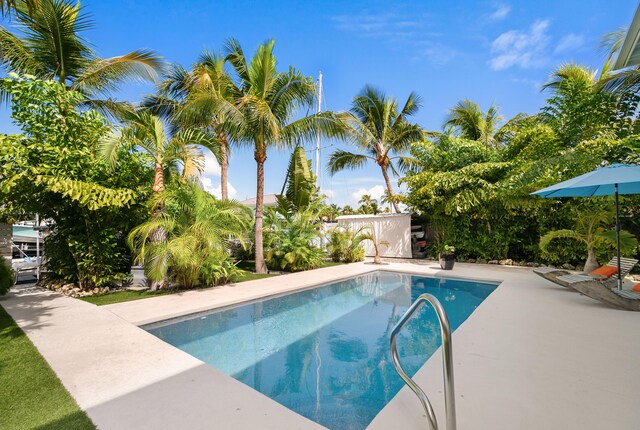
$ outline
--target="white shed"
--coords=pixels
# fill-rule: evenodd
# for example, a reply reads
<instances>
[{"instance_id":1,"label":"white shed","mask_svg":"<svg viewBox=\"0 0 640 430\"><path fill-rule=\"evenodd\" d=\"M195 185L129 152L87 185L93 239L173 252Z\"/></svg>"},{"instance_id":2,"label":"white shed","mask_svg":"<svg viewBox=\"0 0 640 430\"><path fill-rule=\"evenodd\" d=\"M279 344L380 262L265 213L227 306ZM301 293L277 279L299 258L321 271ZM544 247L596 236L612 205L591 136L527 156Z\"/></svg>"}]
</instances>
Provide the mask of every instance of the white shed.
<instances>
[{"instance_id":1,"label":"white shed","mask_svg":"<svg viewBox=\"0 0 640 430\"><path fill-rule=\"evenodd\" d=\"M355 215L341 216L337 217L338 225L352 229L357 229L367 226L371 226L374 230L378 242L388 242L388 246L380 246L379 249L381 257L400 258L412 258L411 239L411 214L379 214L377 215ZM375 256L375 251L371 241L365 241L363 244L366 256Z\"/></svg>"}]
</instances>

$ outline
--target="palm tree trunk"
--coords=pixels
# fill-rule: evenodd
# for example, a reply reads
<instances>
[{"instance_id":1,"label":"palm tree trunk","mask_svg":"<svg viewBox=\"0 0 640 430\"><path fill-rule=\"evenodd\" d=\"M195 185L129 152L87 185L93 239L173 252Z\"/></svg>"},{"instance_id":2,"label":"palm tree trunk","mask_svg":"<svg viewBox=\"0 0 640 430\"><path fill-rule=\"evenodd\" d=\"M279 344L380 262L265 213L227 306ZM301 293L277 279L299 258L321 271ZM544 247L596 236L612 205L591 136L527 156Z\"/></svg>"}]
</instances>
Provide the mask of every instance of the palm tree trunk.
<instances>
[{"instance_id":1,"label":"palm tree trunk","mask_svg":"<svg viewBox=\"0 0 640 430\"><path fill-rule=\"evenodd\" d=\"M254 243L255 247L255 272L259 274L267 273L267 267L264 259L263 242L263 211L264 189L264 163L266 160L266 151L261 151L255 150L254 157L257 163L257 188L255 212L255 239Z\"/></svg>"},{"instance_id":2,"label":"palm tree trunk","mask_svg":"<svg viewBox=\"0 0 640 430\"><path fill-rule=\"evenodd\" d=\"M227 184L228 170L228 165L227 150L228 142L226 137L223 133L219 138L220 144L220 158L221 174L221 197L224 201L228 199L228 188Z\"/></svg>"},{"instance_id":3,"label":"palm tree trunk","mask_svg":"<svg viewBox=\"0 0 640 430\"><path fill-rule=\"evenodd\" d=\"M595 256L595 253L593 248L589 248L588 251L588 257L585 263L584 270L585 273L589 273L594 270L598 268L599 266L598 262Z\"/></svg>"},{"instance_id":4,"label":"palm tree trunk","mask_svg":"<svg viewBox=\"0 0 640 430\"><path fill-rule=\"evenodd\" d=\"M155 168L154 184L152 189L154 194L162 192L164 189L164 184L163 167L160 163L156 163ZM149 240L153 243L160 243L166 241L166 231L162 228L157 228L152 233ZM151 282L150 291L155 291L161 288L165 283L165 279ZM160 216L164 210L163 206L158 206L153 209L152 217L156 218Z\"/></svg>"},{"instance_id":5,"label":"palm tree trunk","mask_svg":"<svg viewBox=\"0 0 640 430\"><path fill-rule=\"evenodd\" d=\"M153 192L156 193L162 192L164 190L164 186L163 167L160 163L156 163L155 168L155 174L153 188Z\"/></svg>"},{"instance_id":6,"label":"palm tree trunk","mask_svg":"<svg viewBox=\"0 0 640 430\"><path fill-rule=\"evenodd\" d=\"M393 198L394 195L390 179L388 175L387 170L385 166L380 166L385 180L388 192L390 198ZM392 203L396 213L400 213L400 210L398 205L397 202L393 201Z\"/></svg>"}]
</instances>

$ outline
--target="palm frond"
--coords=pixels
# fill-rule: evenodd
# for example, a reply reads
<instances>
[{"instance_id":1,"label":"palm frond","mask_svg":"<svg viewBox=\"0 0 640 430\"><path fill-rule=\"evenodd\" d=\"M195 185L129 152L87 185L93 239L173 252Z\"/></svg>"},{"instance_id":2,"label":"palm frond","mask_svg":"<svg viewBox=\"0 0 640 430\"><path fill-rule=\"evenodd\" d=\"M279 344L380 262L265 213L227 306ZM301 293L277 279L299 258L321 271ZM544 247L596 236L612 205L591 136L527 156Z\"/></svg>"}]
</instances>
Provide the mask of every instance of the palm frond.
<instances>
[{"instance_id":1,"label":"palm frond","mask_svg":"<svg viewBox=\"0 0 640 430\"><path fill-rule=\"evenodd\" d=\"M328 164L328 172L332 175L342 170L349 169L354 170L363 167L367 161L374 158L363 155L351 153L343 150L336 150L330 156Z\"/></svg>"},{"instance_id":2,"label":"palm frond","mask_svg":"<svg viewBox=\"0 0 640 430\"><path fill-rule=\"evenodd\" d=\"M99 59L93 60L77 79L71 87L85 94L107 93L116 89L119 84L126 80L155 81L158 73L163 70L164 66L163 59L151 51L139 50L120 56L104 59Z\"/></svg>"}]
</instances>

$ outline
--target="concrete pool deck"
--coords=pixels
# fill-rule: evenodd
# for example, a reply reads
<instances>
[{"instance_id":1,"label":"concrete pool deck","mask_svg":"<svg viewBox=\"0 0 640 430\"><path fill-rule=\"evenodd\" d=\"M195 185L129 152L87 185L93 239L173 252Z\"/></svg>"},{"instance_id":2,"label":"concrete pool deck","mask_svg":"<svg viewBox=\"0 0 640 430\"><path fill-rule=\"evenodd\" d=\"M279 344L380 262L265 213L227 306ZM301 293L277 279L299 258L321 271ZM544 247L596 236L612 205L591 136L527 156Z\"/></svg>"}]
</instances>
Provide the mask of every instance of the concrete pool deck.
<instances>
[{"instance_id":1,"label":"concrete pool deck","mask_svg":"<svg viewBox=\"0 0 640 430\"><path fill-rule=\"evenodd\" d=\"M14 291L0 301L37 347L75 399L101 429L198 429L213 428L236 429L317 429L322 427L140 329L140 325L262 297L288 292L381 269L420 274L500 281L500 285L453 334L458 429L637 429L640 423L640 313L615 310L533 275L531 269L488 265L457 264L452 272L442 272L433 261L426 264L397 263L381 266L359 263L247 282L241 284L158 297L100 307L43 290ZM368 429L421 429L427 426L417 397L406 386L377 416ZM426 391L436 411L441 429L445 427L443 398L441 354L439 349L418 372L415 379Z\"/></svg>"}]
</instances>

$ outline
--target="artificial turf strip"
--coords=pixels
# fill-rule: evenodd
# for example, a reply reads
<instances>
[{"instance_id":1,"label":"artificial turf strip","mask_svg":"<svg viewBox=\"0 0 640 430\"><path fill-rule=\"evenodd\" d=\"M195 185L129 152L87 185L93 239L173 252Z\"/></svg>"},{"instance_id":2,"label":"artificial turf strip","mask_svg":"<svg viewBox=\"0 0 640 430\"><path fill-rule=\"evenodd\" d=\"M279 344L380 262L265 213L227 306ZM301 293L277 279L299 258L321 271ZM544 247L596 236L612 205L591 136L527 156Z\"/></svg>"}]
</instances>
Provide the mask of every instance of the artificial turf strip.
<instances>
[{"instance_id":1,"label":"artificial turf strip","mask_svg":"<svg viewBox=\"0 0 640 430\"><path fill-rule=\"evenodd\" d=\"M136 300L159 296L184 292L189 290L172 289L174 290L162 290L153 292L149 291L140 292L136 291L121 291L102 295L82 297L79 299L99 306ZM245 271L241 271L244 272L232 279L232 282L237 283L251 280L260 279L267 277L278 276L274 274L257 274Z\"/></svg>"},{"instance_id":2,"label":"artificial turf strip","mask_svg":"<svg viewBox=\"0 0 640 430\"><path fill-rule=\"evenodd\" d=\"M96 428L88 416L82 411L29 339L0 305L0 428L8 430L28 429L33 430L80 430Z\"/></svg>"}]
</instances>

